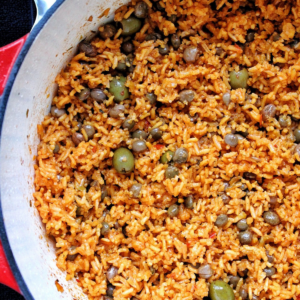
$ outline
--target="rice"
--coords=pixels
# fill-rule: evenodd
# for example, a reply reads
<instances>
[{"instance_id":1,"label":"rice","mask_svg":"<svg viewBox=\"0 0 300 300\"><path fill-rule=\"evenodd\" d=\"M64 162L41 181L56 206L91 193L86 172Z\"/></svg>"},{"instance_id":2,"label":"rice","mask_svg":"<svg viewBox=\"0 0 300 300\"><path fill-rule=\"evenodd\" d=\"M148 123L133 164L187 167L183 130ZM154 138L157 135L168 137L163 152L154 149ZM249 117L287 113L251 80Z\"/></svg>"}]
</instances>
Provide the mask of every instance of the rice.
<instances>
[{"instance_id":1,"label":"rice","mask_svg":"<svg viewBox=\"0 0 300 300\"><path fill-rule=\"evenodd\" d=\"M215 1L160 1L163 11L156 10L157 3L146 0L148 15L134 39L134 69L126 74L130 98L122 102L126 109L119 119L110 117L110 110L114 105L114 96L109 90L112 78L118 75L115 68L127 58L121 49L124 38L120 28L111 39L102 40L97 35L90 43L99 53L92 58L81 52L72 59L56 78L59 90L51 105L68 112L58 117L49 114L37 128L40 138L35 170L35 203L48 234L56 240L57 267L66 272L67 281L75 278L89 298L95 300L105 299L108 285L107 274L112 265L118 269L117 275L109 282L115 287L113 297L118 300L133 299L202 299L208 296L210 283L218 279L229 282L231 275L241 277L238 284L233 290L237 300L242 289L246 289L249 299L298 299L300 295L299 224L300 174L299 159L295 143L294 130L299 128L299 82L300 62L299 55L300 1ZM146 142L147 150L141 153L134 153L135 161L134 171L126 175L119 174L113 166L112 160L115 150L122 147L132 150L132 132L138 129L148 132L159 127L164 133L159 141L148 138ZM177 165L180 175L167 179L165 173L168 165L160 162L160 158L168 150L173 151L184 147L188 152L188 161ZM93 89L102 87L108 99L101 102L94 101L91 97L84 101L78 100L78 94L86 87ZM247 88L231 89L230 73L237 72L245 67L249 75ZM241 244L236 223L245 218L253 237L250 244ZM78 122L95 127L95 133L90 140L87 131L83 130L84 141L75 146L72 135L78 132ZM175 32L182 38L178 51L171 46L168 55L160 55L159 50ZM116 10L115 21L132 18L137 1ZM185 63L184 50L191 46L197 46L200 56L194 63ZM186 88L195 92L194 100L188 105L178 101L179 93ZM263 109L269 104L276 105L276 114L265 123L262 119ZM274 227L265 222L265 211L276 212L281 222ZM198 267L209 263L214 275L207 279L198 276ZM232 133L241 135L236 147L225 144L224 137ZM141 196L135 199L129 189L136 183L142 184ZM123 120L128 116L136 122L132 130L122 129ZM219 214L226 214L229 221L222 227L216 227L215 222ZM146 35L160 31L164 40L145 40ZM193 195L193 209L187 209L183 203L188 195ZM170 217L167 209L174 204L178 205L178 216ZM158 105L150 105L146 93L155 93ZM285 128L277 119L283 114L291 122ZM104 221L111 227L107 235L101 234ZM275 267L276 273L268 278L264 269ZM223 101L223 94L230 92L230 101L227 107ZM255 32L253 41L246 42L248 32ZM173 15L178 17L174 24L167 18ZM245 172L250 172L255 179L246 179ZM275 258L272 263L268 261L267 253ZM277 204L272 206L271 198L276 196ZM59 145L59 151L54 153L55 145Z\"/></svg>"}]
</instances>

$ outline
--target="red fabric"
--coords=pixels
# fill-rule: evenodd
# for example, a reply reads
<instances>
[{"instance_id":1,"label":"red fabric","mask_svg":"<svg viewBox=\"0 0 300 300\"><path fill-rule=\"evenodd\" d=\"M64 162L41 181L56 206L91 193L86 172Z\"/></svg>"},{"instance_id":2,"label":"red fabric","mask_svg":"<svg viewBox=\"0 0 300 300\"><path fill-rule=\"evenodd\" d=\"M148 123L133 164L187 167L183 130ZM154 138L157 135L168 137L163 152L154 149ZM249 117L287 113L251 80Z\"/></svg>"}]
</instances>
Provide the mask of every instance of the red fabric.
<instances>
[{"instance_id":1,"label":"red fabric","mask_svg":"<svg viewBox=\"0 0 300 300\"><path fill-rule=\"evenodd\" d=\"M0 241L0 283L1 283L8 286L16 291L20 293L20 290L14 277L6 258L2 245L1 240Z\"/></svg>"},{"instance_id":2,"label":"red fabric","mask_svg":"<svg viewBox=\"0 0 300 300\"><path fill-rule=\"evenodd\" d=\"M1 48L0 49L0 95L2 95L6 83L12 68L21 49L25 42L28 35L25 35L25 36L14 42Z\"/></svg>"}]
</instances>

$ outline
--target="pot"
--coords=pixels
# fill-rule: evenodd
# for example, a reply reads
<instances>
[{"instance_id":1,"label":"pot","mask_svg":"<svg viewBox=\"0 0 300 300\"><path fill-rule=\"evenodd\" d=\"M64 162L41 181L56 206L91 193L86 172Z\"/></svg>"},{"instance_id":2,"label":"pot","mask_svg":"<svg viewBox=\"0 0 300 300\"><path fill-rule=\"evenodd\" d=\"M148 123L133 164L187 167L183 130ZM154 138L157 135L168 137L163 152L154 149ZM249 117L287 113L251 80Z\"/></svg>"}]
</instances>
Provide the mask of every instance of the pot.
<instances>
[{"instance_id":1,"label":"pot","mask_svg":"<svg viewBox=\"0 0 300 300\"><path fill-rule=\"evenodd\" d=\"M34 205L33 195L34 189L34 159L39 141L37 133L37 126L50 111L51 102L56 92L55 78L66 63L76 52L78 43L85 37L89 38L96 33L99 26L113 19L113 14L116 9L129 1L107 0L56 0L52 7L48 10L29 35L14 43L0 50L2 66L6 67L7 72L11 71L9 78L2 78L2 85L6 83L5 90L1 98L0 105L1 146L0 155L0 184L1 190L0 213L0 234L3 250L0 246L0 271L1 281L22 293L27 300L36 299L50 300L57 299L88 299L74 281L65 281L66 274L56 267L55 245L46 235L44 226ZM11 70L10 61L14 59L21 46L23 46ZM63 288L64 292L58 292L57 283Z\"/></svg>"}]
</instances>

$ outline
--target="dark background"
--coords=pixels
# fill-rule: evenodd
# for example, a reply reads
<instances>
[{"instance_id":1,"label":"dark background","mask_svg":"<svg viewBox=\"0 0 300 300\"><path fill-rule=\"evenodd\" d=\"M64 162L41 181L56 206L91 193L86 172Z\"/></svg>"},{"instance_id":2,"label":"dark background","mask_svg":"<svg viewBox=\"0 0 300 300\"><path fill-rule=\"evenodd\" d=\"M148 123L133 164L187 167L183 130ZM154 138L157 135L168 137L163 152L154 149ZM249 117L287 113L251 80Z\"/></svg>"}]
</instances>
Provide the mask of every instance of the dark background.
<instances>
[{"instance_id":1,"label":"dark background","mask_svg":"<svg viewBox=\"0 0 300 300\"><path fill-rule=\"evenodd\" d=\"M2 1L0 0L1 4L0 13L0 47L4 46L18 39L28 33L31 29L34 22L36 13L35 10L35 6L33 0L6 0ZM14 291L9 288L5 286L0 284L0 299L7 300L24 300L24 298Z\"/></svg>"}]
</instances>

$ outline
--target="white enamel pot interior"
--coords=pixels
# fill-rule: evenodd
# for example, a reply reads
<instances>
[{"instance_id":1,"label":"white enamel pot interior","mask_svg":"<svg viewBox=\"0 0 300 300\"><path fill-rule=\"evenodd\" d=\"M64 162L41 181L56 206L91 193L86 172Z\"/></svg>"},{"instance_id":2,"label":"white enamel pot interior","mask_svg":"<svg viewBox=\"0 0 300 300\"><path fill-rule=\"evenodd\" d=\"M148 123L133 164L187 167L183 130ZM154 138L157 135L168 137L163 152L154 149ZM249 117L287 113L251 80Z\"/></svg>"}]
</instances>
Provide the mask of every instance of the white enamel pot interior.
<instances>
[{"instance_id":1,"label":"white enamel pot interior","mask_svg":"<svg viewBox=\"0 0 300 300\"><path fill-rule=\"evenodd\" d=\"M67 282L65 278L66 274L56 267L55 250L53 242L46 237L45 230L34 204L33 196L34 188L34 159L39 141L37 133L37 126L49 112L52 100L57 88L54 83L56 75L77 50L78 43L85 37L89 37L97 30L99 26L111 20L116 9L129 1L107 0L57 0L44 17L32 31L18 58L9 78L0 107L0 113L2 128L0 161L1 211L0 215L1 237L5 251L19 286L26 299L46 300L67 299L88 299L74 281ZM64 289L64 293L58 292L55 284L56 279ZM101 15L106 9L110 9L107 17Z\"/></svg>"}]
</instances>

